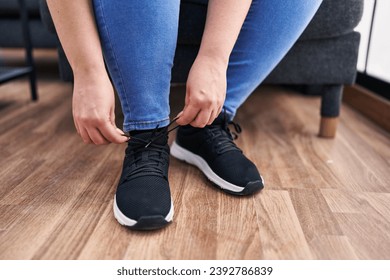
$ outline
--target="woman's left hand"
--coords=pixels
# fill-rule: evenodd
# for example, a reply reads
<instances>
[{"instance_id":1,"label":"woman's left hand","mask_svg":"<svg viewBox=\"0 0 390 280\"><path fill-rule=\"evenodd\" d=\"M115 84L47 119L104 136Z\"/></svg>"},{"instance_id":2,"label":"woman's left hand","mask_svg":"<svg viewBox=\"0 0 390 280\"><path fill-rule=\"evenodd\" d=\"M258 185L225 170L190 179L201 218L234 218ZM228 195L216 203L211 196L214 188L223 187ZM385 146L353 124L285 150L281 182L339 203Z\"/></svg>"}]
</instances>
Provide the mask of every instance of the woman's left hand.
<instances>
[{"instance_id":1,"label":"woman's left hand","mask_svg":"<svg viewBox=\"0 0 390 280\"><path fill-rule=\"evenodd\" d=\"M186 85L186 89L185 106L182 112L178 115L179 117L176 122L180 125L185 125L189 124L195 127L203 127L211 124L221 111L225 100L227 83L226 76L227 66L227 62L222 61L209 56L204 56L198 55L190 70Z\"/></svg>"}]
</instances>

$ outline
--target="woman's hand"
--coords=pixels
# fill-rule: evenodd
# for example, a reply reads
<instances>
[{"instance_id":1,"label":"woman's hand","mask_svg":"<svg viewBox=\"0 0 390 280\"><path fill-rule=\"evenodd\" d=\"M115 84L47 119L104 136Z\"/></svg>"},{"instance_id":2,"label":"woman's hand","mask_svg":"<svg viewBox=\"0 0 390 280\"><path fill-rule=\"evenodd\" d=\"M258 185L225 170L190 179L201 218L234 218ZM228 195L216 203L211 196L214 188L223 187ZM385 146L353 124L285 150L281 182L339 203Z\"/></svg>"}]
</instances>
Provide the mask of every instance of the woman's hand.
<instances>
[{"instance_id":1,"label":"woman's hand","mask_svg":"<svg viewBox=\"0 0 390 280\"><path fill-rule=\"evenodd\" d=\"M183 111L178 115L179 117L176 122L180 125L190 124L196 127L203 127L208 124L211 124L221 111L226 94L226 74L228 61L231 53L251 4L253 0L209 0L206 21L201 43L197 57L190 71L187 83L185 106Z\"/></svg>"},{"instance_id":2,"label":"woman's hand","mask_svg":"<svg viewBox=\"0 0 390 280\"><path fill-rule=\"evenodd\" d=\"M201 56L199 54L192 66L187 80L186 87L185 107L182 112L178 115L179 117L176 122L180 125L185 125L189 124L195 127L203 127L211 124L221 111L225 100L227 83L226 79L227 63L209 56Z\"/></svg>"},{"instance_id":3,"label":"woman's hand","mask_svg":"<svg viewBox=\"0 0 390 280\"><path fill-rule=\"evenodd\" d=\"M121 136L125 133L115 126L115 103L114 90L106 72L102 70L102 72L90 74L75 74L74 88L73 93L73 115L74 121L77 131L85 143L92 143L99 145L114 143L120 144L126 142L129 138L126 136Z\"/></svg>"},{"instance_id":4,"label":"woman's hand","mask_svg":"<svg viewBox=\"0 0 390 280\"><path fill-rule=\"evenodd\" d=\"M85 143L93 143L99 145L113 143L123 143L128 140L128 137L122 136L123 132L115 126L115 121L114 108L115 104L114 91L105 69L102 51L98 33L95 22L92 4L92 1L75 1L47 0L48 5L58 34L67 57L72 67L74 75L73 110L73 115L76 128Z\"/></svg>"}]
</instances>

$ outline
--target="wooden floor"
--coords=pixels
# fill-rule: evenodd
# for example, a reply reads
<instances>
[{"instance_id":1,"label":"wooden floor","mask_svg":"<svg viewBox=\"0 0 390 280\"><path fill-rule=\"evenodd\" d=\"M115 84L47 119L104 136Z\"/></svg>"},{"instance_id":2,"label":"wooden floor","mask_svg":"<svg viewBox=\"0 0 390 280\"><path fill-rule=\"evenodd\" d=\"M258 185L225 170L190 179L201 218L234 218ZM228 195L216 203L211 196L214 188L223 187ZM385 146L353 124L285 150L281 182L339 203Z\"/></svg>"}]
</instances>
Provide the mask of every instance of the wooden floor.
<instances>
[{"instance_id":1,"label":"wooden floor","mask_svg":"<svg viewBox=\"0 0 390 280\"><path fill-rule=\"evenodd\" d=\"M390 259L390 136L348 107L344 107L337 137L334 141L316 137L319 121L319 98L305 97L282 88L264 87L253 94L240 110L236 119L244 129L237 143L260 169L265 179L266 188L254 197L240 198L227 195L214 188L197 169L172 158L169 176L175 208L174 222L163 230L152 232L133 232L119 225L113 217L112 204L125 146L112 145L104 147L89 146L82 143L75 131L71 115L71 85L48 79L39 81L40 100L36 104L29 101L28 84L24 81L16 81L0 87L0 259ZM173 115L181 108L185 88L177 87L172 89Z\"/></svg>"}]
</instances>

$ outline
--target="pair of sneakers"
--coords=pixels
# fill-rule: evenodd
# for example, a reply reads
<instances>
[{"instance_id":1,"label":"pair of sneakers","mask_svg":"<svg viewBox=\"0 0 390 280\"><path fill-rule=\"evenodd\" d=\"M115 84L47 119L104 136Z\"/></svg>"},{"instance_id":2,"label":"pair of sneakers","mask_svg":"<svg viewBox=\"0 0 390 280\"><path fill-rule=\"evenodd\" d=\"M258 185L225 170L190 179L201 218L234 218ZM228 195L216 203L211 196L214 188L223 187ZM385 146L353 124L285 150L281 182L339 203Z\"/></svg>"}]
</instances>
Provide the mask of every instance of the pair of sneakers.
<instances>
[{"instance_id":1,"label":"pair of sneakers","mask_svg":"<svg viewBox=\"0 0 390 280\"><path fill-rule=\"evenodd\" d=\"M227 120L226 115L222 112L213 123L203 128L195 128L189 125L179 127L176 138L170 150L168 143L168 131L167 127L150 131L133 131L127 147L122 171L114 201L114 214L119 223L132 229L145 230L162 228L173 220L174 211L168 179L169 154L178 159L198 167L212 183L226 192L235 195L249 195L261 190L265 184L256 167L232 141L237 137L236 133L229 130L228 125L233 124L237 133L241 132L239 125Z\"/></svg>"}]
</instances>

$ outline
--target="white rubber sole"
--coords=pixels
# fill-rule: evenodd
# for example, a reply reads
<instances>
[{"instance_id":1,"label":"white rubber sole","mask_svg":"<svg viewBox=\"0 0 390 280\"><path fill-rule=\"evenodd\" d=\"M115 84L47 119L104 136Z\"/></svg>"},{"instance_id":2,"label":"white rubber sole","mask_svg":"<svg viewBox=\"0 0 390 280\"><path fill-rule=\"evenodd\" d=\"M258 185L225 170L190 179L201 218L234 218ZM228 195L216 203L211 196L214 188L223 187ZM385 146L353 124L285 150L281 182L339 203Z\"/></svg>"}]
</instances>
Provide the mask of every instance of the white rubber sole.
<instances>
[{"instance_id":1,"label":"white rubber sole","mask_svg":"<svg viewBox=\"0 0 390 280\"><path fill-rule=\"evenodd\" d=\"M122 213L118 207L116 201L116 195L114 198L113 209L114 215L116 219L121 225L131 227L136 227L137 225L137 221L129 218ZM173 203L171 203L171 207L169 212L165 218L164 218L167 223L171 222L173 218L174 214L174 210Z\"/></svg>"},{"instance_id":2,"label":"white rubber sole","mask_svg":"<svg viewBox=\"0 0 390 280\"><path fill-rule=\"evenodd\" d=\"M220 177L215 173L214 173L205 160L201 157L185 149L180 146L174 141L171 147L170 152L172 156L180 160L184 161L197 167L204 173L207 178L221 188L229 191L235 193L242 193L245 188L233 184L225 180ZM264 181L261 176L262 183L264 186Z\"/></svg>"}]
</instances>

